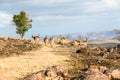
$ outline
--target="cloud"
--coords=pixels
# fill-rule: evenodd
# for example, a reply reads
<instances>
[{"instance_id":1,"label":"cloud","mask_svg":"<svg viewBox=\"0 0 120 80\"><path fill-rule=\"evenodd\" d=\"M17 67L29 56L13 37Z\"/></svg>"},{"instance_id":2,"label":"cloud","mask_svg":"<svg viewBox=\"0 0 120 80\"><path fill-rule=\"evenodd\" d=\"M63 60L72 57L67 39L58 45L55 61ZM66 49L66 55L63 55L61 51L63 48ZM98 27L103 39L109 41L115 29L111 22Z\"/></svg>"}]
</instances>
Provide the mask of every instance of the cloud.
<instances>
[{"instance_id":1,"label":"cloud","mask_svg":"<svg viewBox=\"0 0 120 80\"><path fill-rule=\"evenodd\" d=\"M49 0L49 3L63 3L72 2L76 0Z\"/></svg>"},{"instance_id":2,"label":"cloud","mask_svg":"<svg viewBox=\"0 0 120 80\"><path fill-rule=\"evenodd\" d=\"M11 14L9 14L5 12L0 12L0 29L2 27L6 27L11 24L12 17Z\"/></svg>"},{"instance_id":3,"label":"cloud","mask_svg":"<svg viewBox=\"0 0 120 80\"><path fill-rule=\"evenodd\" d=\"M91 16L87 15L76 15L72 16L58 15L47 15L45 16L37 16L32 18L33 20L42 21L55 21L59 20L63 21L66 20L64 21L70 20L71 21L76 20L80 20L90 18L94 18L99 16L95 15Z\"/></svg>"},{"instance_id":4,"label":"cloud","mask_svg":"<svg viewBox=\"0 0 120 80\"><path fill-rule=\"evenodd\" d=\"M49 16L39 16L32 18L35 20L41 21L45 21L58 20L65 20L70 19L68 20L73 19L80 18L82 16L70 16L58 15L53 16L47 15Z\"/></svg>"},{"instance_id":5,"label":"cloud","mask_svg":"<svg viewBox=\"0 0 120 80\"><path fill-rule=\"evenodd\" d=\"M89 2L85 2L84 5L86 8L85 7L85 12L102 12L111 10L115 10L119 9L120 5L119 7L120 3L120 0L97 0L99 1Z\"/></svg>"},{"instance_id":6,"label":"cloud","mask_svg":"<svg viewBox=\"0 0 120 80\"><path fill-rule=\"evenodd\" d=\"M62 15L58 15L56 16L38 16L34 18L36 20L43 21L56 20L61 20L67 18L65 19L69 18Z\"/></svg>"},{"instance_id":7,"label":"cloud","mask_svg":"<svg viewBox=\"0 0 120 80\"><path fill-rule=\"evenodd\" d=\"M74 2L76 0L26 0L21 2L23 5L24 3L30 6L56 6L54 5L65 3Z\"/></svg>"}]
</instances>

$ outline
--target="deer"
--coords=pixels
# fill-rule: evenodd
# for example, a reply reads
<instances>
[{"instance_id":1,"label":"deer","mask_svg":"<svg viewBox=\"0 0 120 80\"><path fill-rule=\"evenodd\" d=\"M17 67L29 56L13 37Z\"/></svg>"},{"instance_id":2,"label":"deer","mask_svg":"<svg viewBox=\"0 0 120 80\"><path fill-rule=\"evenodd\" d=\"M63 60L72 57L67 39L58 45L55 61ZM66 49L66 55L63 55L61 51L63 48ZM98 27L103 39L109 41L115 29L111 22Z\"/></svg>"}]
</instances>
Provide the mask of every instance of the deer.
<instances>
[{"instance_id":1,"label":"deer","mask_svg":"<svg viewBox=\"0 0 120 80\"><path fill-rule=\"evenodd\" d=\"M61 43L63 45L69 43L69 39L64 37L63 37L59 39L59 43Z\"/></svg>"},{"instance_id":2,"label":"deer","mask_svg":"<svg viewBox=\"0 0 120 80\"><path fill-rule=\"evenodd\" d=\"M73 45L80 45L81 47L81 45L86 47L88 43L88 38L86 36L86 40L73 40Z\"/></svg>"},{"instance_id":3,"label":"deer","mask_svg":"<svg viewBox=\"0 0 120 80\"><path fill-rule=\"evenodd\" d=\"M40 35L39 34L35 36L33 34L32 37L36 44L38 44L40 40Z\"/></svg>"},{"instance_id":4,"label":"deer","mask_svg":"<svg viewBox=\"0 0 120 80\"><path fill-rule=\"evenodd\" d=\"M44 38L44 42L46 46L47 45L49 40L47 36Z\"/></svg>"},{"instance_id":5,"label":"deer","mask_svg":"<svg viewBox=\"0 0 120 80\"><path fill-rule=\"evenodd\" d=\"M54 37L51 37L50 40L50 45L53 46L54 44Z\"/></svg>"},{"instance_id":6,"label":"deer","mask_svg":"<svg viewBox=\"0 0 120 80\"><path fill-rule=\"evenodd\" d=\"M87 46L88 42L88 38L86 36L86 40L81 41L80 44L80 45Z\"/></svg>"}]
</instances>

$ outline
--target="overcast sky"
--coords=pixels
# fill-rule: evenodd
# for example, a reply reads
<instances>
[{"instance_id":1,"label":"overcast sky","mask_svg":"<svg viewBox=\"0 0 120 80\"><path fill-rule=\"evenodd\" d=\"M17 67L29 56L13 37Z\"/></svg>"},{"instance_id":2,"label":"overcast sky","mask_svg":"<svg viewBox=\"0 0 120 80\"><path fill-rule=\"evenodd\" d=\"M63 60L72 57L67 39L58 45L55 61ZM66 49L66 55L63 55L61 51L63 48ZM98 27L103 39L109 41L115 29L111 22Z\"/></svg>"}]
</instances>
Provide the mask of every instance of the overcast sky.
<instances>
[{"instance_id":1,"label":"overcast sky","mask_svg":"<svg viewBox=\"0 0 120 80\"><path fill-rule=\"evenodd\" d=\"M9 36L18 37L20 36L16 34L15 26L13 25L12 18L14 14L18 14L20 11L24 11L29 14L29 18L33 20L32 25L32 29L29 30L25 35L25 37L29 37L33 34L40 34L41 36L50 35L60 34L77 33L96 32L107 31L116 29L120 29L120 0L0 0L0 36Z\"/></svg>"}]
</instances>

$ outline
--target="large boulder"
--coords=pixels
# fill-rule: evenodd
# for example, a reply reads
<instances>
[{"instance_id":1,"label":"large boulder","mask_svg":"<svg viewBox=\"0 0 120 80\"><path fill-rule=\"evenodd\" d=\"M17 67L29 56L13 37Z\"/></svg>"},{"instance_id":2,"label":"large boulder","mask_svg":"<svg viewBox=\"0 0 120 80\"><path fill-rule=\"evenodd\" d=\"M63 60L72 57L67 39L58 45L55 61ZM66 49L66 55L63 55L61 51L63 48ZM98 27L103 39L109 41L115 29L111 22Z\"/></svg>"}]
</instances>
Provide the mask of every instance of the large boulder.
<instances>
[{"instance_id":1,"label":"large boulder","mask_svg":"<svg viewBox=\"0 0 120 80\"><path fill-rule=\"evenodd\" d=\"M104 74L100 72L88 72L86 76L85 76L83 80L111 80L108 78L109 77Z\"/></svg>"},{"instance_id":2,"label":"large boulder","mask_svg":"<svg viewBox=\"0 0 120 80\"><path fill-rule=\"evenodd\" d=\"M120 70L118 69L116 69L112 71L111 74L112 78L116 79L120 79Z\"/></svg>"},{"instance_id":3,"label":"large boulder","mask_svg":"<svg viewBox=\"0 0 120 80\"><path fill-rule=\"evenodd\" d=\"M100 66L94 65L90 65L88 69L88 71L97 72L102 72L102 73L107 70L107 67L105 66Z\"/></svg>"}]
</instances>

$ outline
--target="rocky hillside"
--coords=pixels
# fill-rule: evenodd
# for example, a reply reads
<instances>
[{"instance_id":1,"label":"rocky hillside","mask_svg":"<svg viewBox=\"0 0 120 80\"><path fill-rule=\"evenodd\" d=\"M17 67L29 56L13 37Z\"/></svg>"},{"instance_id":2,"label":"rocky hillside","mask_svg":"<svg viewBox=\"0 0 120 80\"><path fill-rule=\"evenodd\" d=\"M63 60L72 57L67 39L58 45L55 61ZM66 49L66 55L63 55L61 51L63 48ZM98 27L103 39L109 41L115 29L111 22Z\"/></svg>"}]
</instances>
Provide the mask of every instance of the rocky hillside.
<instances>
[{"instance_id":1,"label":"rocky hillside","mask_svg":"<svg viewBox=\"0 0 120 80\"><path fill-rule=\"evenodd\" d=\"M86 33L84 34L85 33L80 33L70 34L72 40L75 39L85 39L85 36L88 36L90 41L94 41L98 40L96 41L101 40L108 40L117 39L118 37L118 36L114 31L113 29L113 31L109 31L97 32Z\"/></svg>"}]
</instances>

